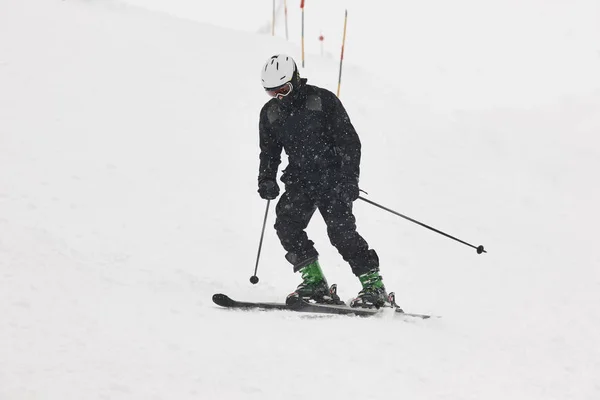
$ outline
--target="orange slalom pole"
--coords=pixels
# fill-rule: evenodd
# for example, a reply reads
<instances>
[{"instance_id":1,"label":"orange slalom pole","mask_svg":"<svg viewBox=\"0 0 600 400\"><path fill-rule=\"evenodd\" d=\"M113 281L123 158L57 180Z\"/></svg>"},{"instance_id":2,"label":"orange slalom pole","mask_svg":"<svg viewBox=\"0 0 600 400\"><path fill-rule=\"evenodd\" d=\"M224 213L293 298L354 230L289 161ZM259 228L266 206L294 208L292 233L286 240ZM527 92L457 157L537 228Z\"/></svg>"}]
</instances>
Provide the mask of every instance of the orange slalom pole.
<instances>
[{"instance_id":1,"label":"orange slalom pole","mask_svg":"<svg viewBox=\"0 0 600 400\"><path fill-rule=\"evenodd\" d=\"M304 12L305 0L301 0L301 5L300 5L302 12L302 24L301 22L302 28L301 39L302 57L302 65L303 69L305 65L305 61L304 40Z\"/></svg>"},{"instance_id":2,"label":"orange slalom pole","mask_svg":"<svg viewBox=\"0 0 600 400\"><path fill-rule=\"evenodd\" d=\"M342 44L340 61L339 74L338 86L337 93L338 98L340 94L341 81L342 75L342 68L344 53L345 43L346 37L347 19L348 13L346 9L345 14L344 28L343 35L343 39Z\"/></svg>"}]
</instances>

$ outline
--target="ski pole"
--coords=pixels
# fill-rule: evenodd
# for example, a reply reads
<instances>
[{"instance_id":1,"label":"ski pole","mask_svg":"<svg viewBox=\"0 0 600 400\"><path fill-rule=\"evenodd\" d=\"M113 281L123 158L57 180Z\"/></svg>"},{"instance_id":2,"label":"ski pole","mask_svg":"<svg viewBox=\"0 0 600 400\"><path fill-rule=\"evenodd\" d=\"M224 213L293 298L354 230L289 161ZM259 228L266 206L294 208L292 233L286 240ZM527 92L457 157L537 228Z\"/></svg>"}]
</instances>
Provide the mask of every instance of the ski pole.
<instances>
[{"instance_id":1,"label":"ski pole","mask_svg":"<svg viewBox=\"0 0 600 400\"><path fill-rule=\"evenodd\" d=\"M483 245L477 246L477 247L473 245L459 239L443 232L413 219L383 206L360 196L358 198L363 201L380 208L393 214L403 218L424 227L449 238L459 242L473 248L477 250L477 254L487 253Z\"/></svg>"},{"instance_id":2,"label":"ski pole","mask_svg":"<svg viewBox=\"0 0 600 400\"><path fill-rule=\"evenodd\" d=\"M250 281L252 284L256 284L259 282L259 278L257 276L257 272L262 246L267 218L270 204L270 200L267 200L267 204L265 212L260 240L258 250L256 262L254 273L255 274L250 277Z\"/></svg>"}]
</instances>

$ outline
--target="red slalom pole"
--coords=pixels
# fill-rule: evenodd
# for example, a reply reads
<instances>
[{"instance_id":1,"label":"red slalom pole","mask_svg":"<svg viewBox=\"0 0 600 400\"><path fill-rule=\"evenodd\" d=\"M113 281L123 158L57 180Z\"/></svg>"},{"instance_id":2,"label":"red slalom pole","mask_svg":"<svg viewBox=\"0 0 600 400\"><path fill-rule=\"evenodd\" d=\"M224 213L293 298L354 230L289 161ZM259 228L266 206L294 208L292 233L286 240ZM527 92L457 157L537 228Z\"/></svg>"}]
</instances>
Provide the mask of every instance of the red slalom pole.
<instances>
[{"instance_id":1,"label":"red slalom pole","mask_svg":"<svg viewBox=\"0 0 600 400\"><path fill-rule=\"evenodd\" d=\"M321 55L323 58L324 54L324 37L322 33L321 33L319 37L320 44L321 50Z\"/></svg>"}]
</instances>

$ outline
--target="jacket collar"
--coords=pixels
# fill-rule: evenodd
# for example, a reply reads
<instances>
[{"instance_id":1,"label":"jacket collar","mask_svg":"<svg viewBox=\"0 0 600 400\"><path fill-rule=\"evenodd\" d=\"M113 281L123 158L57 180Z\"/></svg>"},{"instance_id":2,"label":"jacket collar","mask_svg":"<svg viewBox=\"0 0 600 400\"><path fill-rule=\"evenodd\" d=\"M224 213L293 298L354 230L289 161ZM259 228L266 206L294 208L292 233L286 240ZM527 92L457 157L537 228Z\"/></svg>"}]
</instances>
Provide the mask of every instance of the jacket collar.
<instances>
[{"instance_id":1,"label":"jacket collar","mask_svg":"<svg viewBox=\"0 0 600 400\"><path fill-rule=\"evenodd\" d=\"M286 109L297 108L301 107L305 103L307 96L307 78L301 78L298 87L294 87L293 91L290 94L289 98L284 98L281 102L281 106Z\"/></svg>"}]
</instances>

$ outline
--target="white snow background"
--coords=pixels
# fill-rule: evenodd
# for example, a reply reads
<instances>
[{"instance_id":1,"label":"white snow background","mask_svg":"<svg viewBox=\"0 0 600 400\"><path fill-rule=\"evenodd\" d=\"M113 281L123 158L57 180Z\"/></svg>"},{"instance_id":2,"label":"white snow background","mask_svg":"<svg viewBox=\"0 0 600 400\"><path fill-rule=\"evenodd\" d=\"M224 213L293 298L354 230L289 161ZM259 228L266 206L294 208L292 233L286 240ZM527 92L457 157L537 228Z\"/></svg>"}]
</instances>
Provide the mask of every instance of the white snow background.
<instances>
[{"instance_id":1,"label":"white snow background","mask_svg":"<svg viewBox=\"0 0 600 400\"><path fill-rule=\"evenodd\" d=\"M258 157L258 112L268 99L260 86L259 67L274 53L286 52L300 60L298 1L288 1L291 41L285 41L280 0L276 38L269 36L270 1L130 0L129 4L110 0L0 0L0 399L448 399L599 400L600 396L600 263L598 229L600 222L600 7L597 1L476 0L384 1L306 1L306 67L301 72L310 82L336 91L344 8L350 12L341 97L363 142L361 185L372 199L490 251L480 256L472 249L359 201L355 206L359 231L379 253L385 283L406 310L443 316L435 320L409 321L386 315L377 318L313 317L287 312L245 312L222 310L210 300L219 291L238 299L280 301L299 284L274 233L272 208L256 286L250 285L265 205L256 192ZM317 213L309 228L330 283L337 282L343 299L353 297L361 286L326 237L324 222ZM323 30L327 56L321 57L317 35Z\"/></svg>"}]
</instances>

